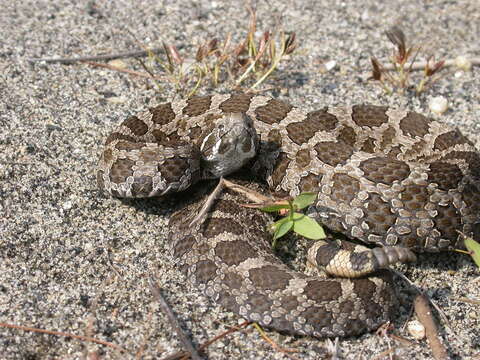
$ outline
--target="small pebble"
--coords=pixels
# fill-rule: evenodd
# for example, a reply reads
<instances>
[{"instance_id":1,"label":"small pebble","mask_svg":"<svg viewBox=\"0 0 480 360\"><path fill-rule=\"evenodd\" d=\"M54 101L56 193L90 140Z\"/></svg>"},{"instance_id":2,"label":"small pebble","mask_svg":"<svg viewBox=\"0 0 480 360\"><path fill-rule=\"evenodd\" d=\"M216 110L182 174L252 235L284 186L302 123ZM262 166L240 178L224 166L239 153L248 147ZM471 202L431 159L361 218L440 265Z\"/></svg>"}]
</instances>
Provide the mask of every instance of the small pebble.
<instances>
[{"instance_id":1,"label":"small pebble","mask_svg":"<svg viewBox=\"0 0 480 360\"><path fill-rule=\"evenodd\" d=\"M472 65L471 61L466 57L464 56L458 56L455 60L455 65L460 69L464 71L468 71L471 69Z\"/></svg>"},{"instance_id":2,"label":"small pebble","mask_svg":"<svg viewBox=\"0 0 480 360\"><path fill-rule=\"evenodd\" d=\"M336 61L332 60L325 62L320 65L320 71L321 73L325 73L330 71L336 67L337 65Z\"/></svg>"},{"instance_id":3,"label":"small pebble","mask_svg":"<svg viewBox=\"0 0 480 360\"><path fill-rule=\"evenodd\" d=\"M408 332L412 335L412 337L418 340L423 339L425 336L425 328L420 322L416 320L413 320L408 323L407 328Z\"/></svg>"},{"instance_id":4,"label":"small pebble","mask_svg":"<svg viewBox=\"0 0 480 360\"><path fill-rule=\"evenodd\" d=\"M434 113L440 115L444 113L448 108L448 103L447 99L442 96L438 96L433 98L429 101L429 109Z\"/></svg>"}]
</instances>

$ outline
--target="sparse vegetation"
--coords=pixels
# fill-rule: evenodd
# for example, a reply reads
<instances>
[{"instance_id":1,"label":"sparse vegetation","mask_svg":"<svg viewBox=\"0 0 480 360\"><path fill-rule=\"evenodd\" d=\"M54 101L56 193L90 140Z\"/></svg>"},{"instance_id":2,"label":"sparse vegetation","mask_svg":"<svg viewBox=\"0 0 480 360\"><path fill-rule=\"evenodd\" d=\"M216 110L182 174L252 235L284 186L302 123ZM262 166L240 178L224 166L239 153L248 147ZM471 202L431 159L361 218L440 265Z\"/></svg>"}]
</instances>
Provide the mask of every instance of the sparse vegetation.
<instances>
[{"instance_id":1,"label":"sparse vegetation","mask_svg":"<svg viewBox=\"0 0 480 360\"><path fill-rule=\"evenodd\" d=\"M407 45L406 36L399 27L395 26L386 31L386 35L391 43L396 47L390 58L391 67L393 71L382 65L378 59L373 56L371 57L372 71L371 79L378 81L386 92L390 94L395 91L404 92L408 89L414 87L417 95L423 92L440 78L439 71L444 68L445 61L443 60L436 62L433 60L433 56L429 56L423 68L423 76L415 87L412 83L411 73L414 69L413 66L417 57L423 48L419 45Z\"/></svg>"},{"instance_id":2,"label":"sparse vegetation","mask_svg":"<svg viewBox=\"0 0 480 360\"><path fill-rule=\"evenodd\" d=\"M220 83L228 82L231 89L240 88L253 90L261 84L277 69L280 62L284 60L286 56L292 54L297 47L296 34L284 32L279 26L273 30L267 30L258 35L256 13L254 7L247 7L250 15L250 20L247 32L244 39L236 43L232 39L232 34L226 34L222 40L215 38L205 41L196 48L195 54L186 54L182 55L176 46L171 44L163 44L164 54L149 53L150 63L159 66L162 72L166 74L168 79L175 87L176 91L182 95L191 96L201 87L208 85L216 88ZM155 73L154 69L149 67L142 63L146 71L151 74Z\"/></svg>"}]
</instances>

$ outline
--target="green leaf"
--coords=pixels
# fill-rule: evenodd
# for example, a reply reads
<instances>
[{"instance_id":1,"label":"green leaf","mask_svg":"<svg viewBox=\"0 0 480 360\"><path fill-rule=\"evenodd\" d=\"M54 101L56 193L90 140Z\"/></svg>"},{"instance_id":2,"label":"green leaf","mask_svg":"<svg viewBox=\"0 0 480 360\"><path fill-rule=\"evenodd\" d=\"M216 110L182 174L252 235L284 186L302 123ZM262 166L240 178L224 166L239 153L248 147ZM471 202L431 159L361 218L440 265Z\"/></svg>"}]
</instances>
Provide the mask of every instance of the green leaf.
<instances>
[{"instance_id":1,"label":"green leaf","mask_svg":"<svg viewBox=\"0 0 480 360\"><path fill-rule=\"evenodd\" d=\"M299 213L294 213L293 216L294 221L293 224L293 231L302 236L310 239L317 240L322 239L326 237L325 233L322 227L313 219L303 214Z\"/></svg>"},{"instance_id":2,"label":"green leaf","mask_svg":"<svg viewBox=\"0 0 480 360\"><path fill-rule=\"evenodd\" d=\"M302 209L310 205L314 202L317 197L317 193L309 192L304 192L306 193L302 193L296 197L293 201L293 203L294 207L298 210Z\"/></svg>"},{"instance_id":3,"label":"green leaf","mask_svg":"<svg viewBox=\"0 0 480 360\"><path fill-rule=\"evenodd\" d=\"M264 207L260 208L261 211L268 212L277 212L283 209L289 209L289 205L288 203L286 204L270 204Z\"/></svg>"},{"instance_id":4,"label":"green leaf","mask_svg":"<svg viewBox=\"0 0 480 360\"><path fill-rule=\"evenodd\" d=\"M472 258L478 267L480 267L480 243L476 242L472 238L466 237L464 241L466 247L471 254L470 254Z\"/></svg>"},{"instance_id":5,"label":"green leaf","mask_svg":"<svg viewBox=\"0 0 480 360\"><path fill-rule=\"evenodd\" d=\"M283 236L294 226L294 222L292 221L288 218L282 218L282 219L274 223L275 228L274 239L275 240Z\"/></svg>"}]
</instances>

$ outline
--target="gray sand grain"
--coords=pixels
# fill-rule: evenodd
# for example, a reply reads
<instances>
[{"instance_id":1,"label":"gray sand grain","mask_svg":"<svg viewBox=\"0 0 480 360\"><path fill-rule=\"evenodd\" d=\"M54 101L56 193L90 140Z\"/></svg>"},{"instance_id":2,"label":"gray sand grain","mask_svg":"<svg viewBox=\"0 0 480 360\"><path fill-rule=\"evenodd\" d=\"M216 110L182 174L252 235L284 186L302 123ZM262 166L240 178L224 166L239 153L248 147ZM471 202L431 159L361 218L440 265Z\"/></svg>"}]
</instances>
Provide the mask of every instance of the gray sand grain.
<instances>
[{"instance_id":1,"label":"gray sand grain","mask_svg":"<svg viewBox=\"0 0 480 360\"><path fill-rule=\"evenodd\" d=\"M0 359L77 359L96 353L100 359L161 358L182 348L148 289L147 276L152 273L156 275L167 299L196 344L202 343L243 320L213 303L187 282L176 269L166 249L166 222L176 204L153 201L118 201L96 191L94 169L105 136L126 116L175 94L168 84L159 96L145 80L86 65L30 64L25 59L32 57L74 56L139 49L139 43L157 47L164 41L181 45L196 44L201 40L245 29L248 15L237 2L221 1L27 1L2 2L0 14L0 267L0 322L90 336L117 344L129 351L121 354L107 347L88 342L0 327ZM407 95L386 96L376 84L366 82L371 54L383 59L389 54L383 31L393 24L400 24L410 38L420 39L437 57L480 56L480 4L477 0L448 2L389 1L335 2L327 0L280 0L258 3L259 30L272 25L276 15L282 15L286 30L296 30L302 50L283 66L275 85L283 90L272 93L292 103L312 109L331 104L373 103L400 106L428 114L427 99L441 94L449 100L450 109L441 119L461 128L475 143L480 144L480 80L478 68L458 76L448 75L426 94L418 98ZM423 286L444 311L451 330L441 321L441 335L453 359L471 359L480 355L480 306L458 301L463 297L480 298L479 271L467 256L450 253L431 256L421 255L419 264L401 268L417 284ZM340 343L341 357L348 359L374 359L392 346L400 359L429 359L431 353L425 341L414 342L408 347L379 335L366 334L358 338L342 339ZM273 350L251 326L208 347L210 359L288 359L286 355ZM284 347L297 349L296 359L318 359L325 355L325 340L291 337L268 332L272 338ZM399 315L394 319L395 333L403 337L410 337L402 328L408 317L413 295L401 287ZM334 59L339 67L325 75L319 71L319 62ZM126 60L130 67L141 70L136 61Z\"/></svg>"}]
</instances>

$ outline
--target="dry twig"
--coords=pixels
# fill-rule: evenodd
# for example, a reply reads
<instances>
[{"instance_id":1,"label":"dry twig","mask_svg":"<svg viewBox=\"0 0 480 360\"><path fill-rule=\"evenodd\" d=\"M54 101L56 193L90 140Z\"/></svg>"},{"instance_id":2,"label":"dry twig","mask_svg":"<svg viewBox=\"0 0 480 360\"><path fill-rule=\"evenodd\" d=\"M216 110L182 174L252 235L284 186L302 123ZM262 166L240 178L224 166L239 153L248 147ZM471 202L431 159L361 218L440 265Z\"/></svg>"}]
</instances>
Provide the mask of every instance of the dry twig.
<instances>
[{"instance_id":1,"label":"dry twig","mask_svg":"<svg viewBox=\"0 0 480 360\"><path fill-rule=\"evenodd\" d=\"M428 298L424 294L420 294L415 297L414 304L415 312L419 320L423 325L425 327L427 339L432 350L433 357L438 360L448 359L448 357L446 349L440 340L438 332L437 327L433 318L429 304Z\"/></svg>"},{"instance_id":2,"label":"dry twig","mask_svg":"<svg viewBox=\"0 0 480 360\"><path fill-rule=\"evenodd\" d=\"M78 335L62 332L47 330L36 328L23 326L19 325L4 323L0 323L0 327L10 328L33 332L42 333L46 334L72 338L86 341L104 345L123 352L127 352L127 350L115 344L101 340L85 336Z\"/></svg>"},{"instance_id":3,"label":"dry twig","mask_svg":"<svg viewBox=\"0 0 480 360\"><path fill-rule=\"evenodd\" d=\"M197 351L191 342L182 329L174 313L165 299L162 295L161 291L154 278L150 275L149 282L150 288L153 294L158 301L162 310L167 316L173 329L188 352L193 360L201 360L201 358Z\"/></svg>"}]
</instances>

